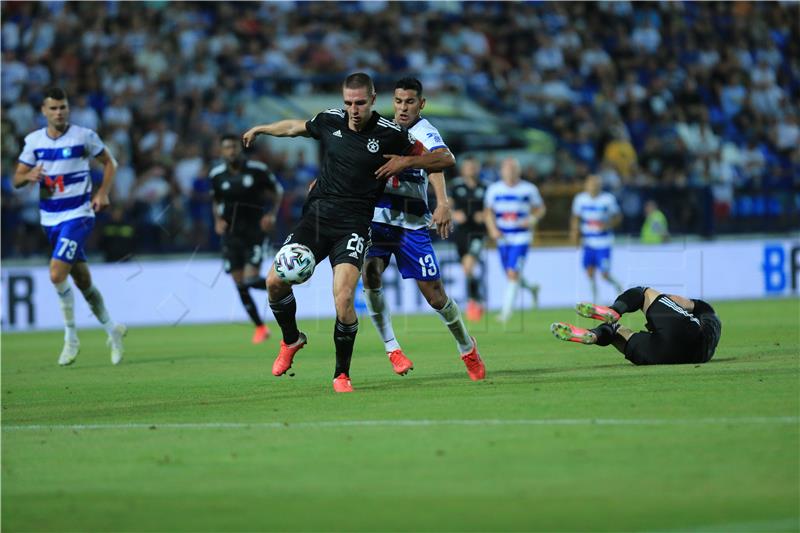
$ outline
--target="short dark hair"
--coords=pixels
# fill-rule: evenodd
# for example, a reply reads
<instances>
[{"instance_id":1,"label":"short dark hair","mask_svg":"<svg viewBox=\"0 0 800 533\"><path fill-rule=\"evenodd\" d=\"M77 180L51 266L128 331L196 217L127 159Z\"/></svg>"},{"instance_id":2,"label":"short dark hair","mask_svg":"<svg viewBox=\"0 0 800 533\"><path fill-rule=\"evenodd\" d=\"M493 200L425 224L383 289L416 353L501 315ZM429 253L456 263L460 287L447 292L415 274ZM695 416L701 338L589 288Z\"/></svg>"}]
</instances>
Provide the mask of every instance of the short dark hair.
<instances>
[{"instance_id":1,"label":"short dark hair","mask_svg":"<svg viewBox=\"0 0 800 533\"><path fill-rule=\"evenodd\" d=\"M351 89L366 88L369 95L375 95L375 90L372 78L367 74L362 72L358 72L349 75L344 81L343 87Z\"/></svg>"},{"instance_id":2,"label":"short dark hair","mask_svg":"<svg viewBox=\"0 0 800 533\"><path fill-rule=\"evenodd\" d=\"M49 88L44 92L43 101L49 98L56 100L67 100L67 94L65 90L59 87L54 86Z\"/></svg>"},{"instance_id":3,"label":"short dark hair","mask_svg":"<svg viewBox=\"0 0 800 533\"><path fill-rule=\"evenodd\" d=\"M237 142L241 139L238 135L231 133L226 133L221 136L220 140L220 144L221 144L226 141L233 140L231 141Z\"/></svg>"},{"instance_id":4,"label":"short dark hair","mask_svg":"<svg viewBox=\"0 0 800 533\"><path fill-rule=\"evenodd\" d=\"M418 97L422 97L423 87L421 81L415 78L411 77L404 77L397 81L395 85L395 89L412 90L416 91Z\"/></svg>"}]
</instances>

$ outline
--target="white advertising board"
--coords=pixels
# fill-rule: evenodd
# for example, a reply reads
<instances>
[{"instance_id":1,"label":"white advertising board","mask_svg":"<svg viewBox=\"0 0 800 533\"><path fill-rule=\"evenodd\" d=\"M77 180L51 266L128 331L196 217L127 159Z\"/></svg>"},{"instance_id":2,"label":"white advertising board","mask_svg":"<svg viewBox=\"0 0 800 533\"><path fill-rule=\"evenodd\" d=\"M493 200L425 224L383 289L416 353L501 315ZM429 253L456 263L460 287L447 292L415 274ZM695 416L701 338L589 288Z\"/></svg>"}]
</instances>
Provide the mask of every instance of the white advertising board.
<instances>
[{"instance_id":1,"label":"white advertising board","mask_svg":"<svg viewBox=\"0 0 800 533\"><path fill-rule=\"evenodd\" d=\"M800 281L800 240L779 239L671 244L661 246L617 245L612 254L612 273L624 286L645 285L665 291L710 300L797 295ZM208 259L181 260L90 265L94 283L103 293L107 307L115 320L130 325L168 325L248 320L230 278L222 270L222 260ZM57 298L49 279L47 267L2 267L2 328L4 332L62 328L62 319ZM532 248L525 266L524 276L541 285L540 307L565 307L591 298L590 286L582 268L580 251L574 248ZM295 287L299 318L333 317L332 276L329 263L324 260L308 283ZM397 315L429 311L412 280L402 281L393 265L384 276L384 288L393 313ZM466 298L464 278L453 247L443 247L439 254L443 279L449 295L462 304ZM500 307L506 281L496 251L485 251L484 289L488 297L488 307L494 310ZM76 321L79 328L98 326L80 293L76 291ZM266 304L266 292L253 290L252 294L268 322L273 318ZM599 280L601 302L611 302L616 295L611 286ZM527 309L531 304L529 295L522 294L518 305ZM359 314L364 312L360 290L356 292Z\"/></svg>"}]
</instances>

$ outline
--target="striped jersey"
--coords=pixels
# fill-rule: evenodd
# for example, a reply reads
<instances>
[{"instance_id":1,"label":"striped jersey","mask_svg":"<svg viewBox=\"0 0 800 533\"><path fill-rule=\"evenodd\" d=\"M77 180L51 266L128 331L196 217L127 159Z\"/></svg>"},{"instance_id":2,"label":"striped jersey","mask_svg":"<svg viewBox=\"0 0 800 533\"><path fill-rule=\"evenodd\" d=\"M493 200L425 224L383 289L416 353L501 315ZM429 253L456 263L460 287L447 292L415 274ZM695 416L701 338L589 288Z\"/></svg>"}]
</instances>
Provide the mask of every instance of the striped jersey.
<instances>
[{"instance_id":1,"label":"striped jersey","mask_svg":"<svg viewBox=\"0 0 800 533\"><path fill-rule=\"evenodd\" d=\"M582 238L583 246L595 249L606 249L612 246L614 238L613 232L606 227L620 211L617 201L611 193L603 192L593 198L588 192L584 191L575 196L572 207L572 214L579 218L579 225Z\"/></svg>"},{"instance_id":2,"label":"striped jersey","mask_svg":"<svg viewBox=\"0 0 800 533\"><path fill-rule=\"evenodd\" d=\"M520 181L511 187L502 180L489 185L485 196L484 205L494 212L497 227L503 235L497 245L511 245L530 244L533 236L531 225L531 209L543 206L543 201L537 187L532 183L525 181Z\"/></svg>"},{"instance_id":3,"label":"striped jersey","mask_svg":"<svg viewBox=\"0 0 800 533\"><path fill-rule=\"evenodd\" d=\"M67 130L60 136L54 139L49 136L46 127L35 131L26 136L22 153L19 158L20 162L31 167L42 164L45 177L40 183L40 221L42 226L54 226L66 221L83 217L95 217L91 205L92 182L90 174L90 160L100 155L106 147L95 131L76 125L68 125Z\"/></svg>"},{"instance_id":4,"label":"striped jersey","mask_svg":"<svg viewBox=\"0 0 800 533\"><path fill-rule=\"evenodd\" d=\"M387 181L384 191L375 207L373 221L380 223L411 229L418 229L428 227L432 224L432 217L427 200L428 172L423 169L406 169L401 175L392 177ZM423 144L428 151L447 147L437 129L427 119L421 118L408 131Z\"/></svg>"}]
</instances>

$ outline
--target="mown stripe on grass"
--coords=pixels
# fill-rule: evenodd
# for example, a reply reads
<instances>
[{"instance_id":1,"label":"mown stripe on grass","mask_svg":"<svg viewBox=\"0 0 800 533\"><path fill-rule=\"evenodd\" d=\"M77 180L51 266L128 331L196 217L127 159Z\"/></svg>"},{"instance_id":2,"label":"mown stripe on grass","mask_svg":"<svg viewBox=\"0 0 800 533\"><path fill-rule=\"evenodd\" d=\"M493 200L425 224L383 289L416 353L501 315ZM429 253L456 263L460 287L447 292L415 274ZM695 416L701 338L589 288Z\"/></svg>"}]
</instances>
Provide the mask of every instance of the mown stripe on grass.
<instances>
[{"instance_id":1,"label":"mown stripe on grass","mask_svg":"<svg viewBox=\"0 0 800 533\"><path fill-rule=\"evenodd\" d=\"M417 427L440 426L630 426L713 425L762 424L800 425L800 416L774 416L772 417L742 417L615 419L603 418L545 419L458 419L382 420L351 420L329 421L287 422L208 422L186 423L114 423L52 424L14 424L1 426L3 431L50 430L98 430L139 429L283 429L291 428L304 429L351 427Z\"/></svg>"}]
</instances>

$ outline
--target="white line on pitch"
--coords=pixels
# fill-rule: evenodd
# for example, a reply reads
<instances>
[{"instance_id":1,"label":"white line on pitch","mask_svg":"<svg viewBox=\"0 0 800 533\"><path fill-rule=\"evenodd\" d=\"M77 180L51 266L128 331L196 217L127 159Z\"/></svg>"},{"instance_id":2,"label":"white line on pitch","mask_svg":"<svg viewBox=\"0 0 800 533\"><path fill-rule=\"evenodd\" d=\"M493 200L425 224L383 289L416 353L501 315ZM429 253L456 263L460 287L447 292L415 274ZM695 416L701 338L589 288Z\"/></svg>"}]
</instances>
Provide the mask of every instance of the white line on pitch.
<instances>
[{"instance_id":1,"label":"white line on pitch","mask_svg":"<svg viewBox=\"0 0 800 533\"><path fill-rule=\"evenodd\" d=\"M800 425L800 417L792 416L779 416L777 417L728 417L685 419L605 419L601 418L563 419L514 419L438 420L432 419L410 420L353 420L297 422L217 422L181 423L127 423L44 424L2 425L2 431L51 430L153 429L261 429L365 427L414 427L447 426L588 426L596 425L609 426L647 426L757 424L787 424Z\"/></svg>"}]
</instances>

